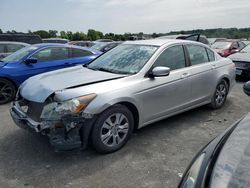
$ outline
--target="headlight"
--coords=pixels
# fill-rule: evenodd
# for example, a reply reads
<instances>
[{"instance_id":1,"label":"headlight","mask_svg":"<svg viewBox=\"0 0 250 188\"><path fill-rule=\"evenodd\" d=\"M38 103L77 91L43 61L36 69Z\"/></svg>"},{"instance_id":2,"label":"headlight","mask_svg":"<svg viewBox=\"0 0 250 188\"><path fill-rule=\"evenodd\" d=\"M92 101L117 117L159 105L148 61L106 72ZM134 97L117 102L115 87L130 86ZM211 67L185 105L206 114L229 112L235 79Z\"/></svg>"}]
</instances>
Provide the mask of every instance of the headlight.
<instances>
[{"instance_id":1,"label":"headlight","mask_svg":"<svg viewBox=\"0 0 250 188\"><path fill-rule=\"evenodd\" d=\"M195 188L196 182L197 182L197 178L199 174L202 164L203 161L205 157L205 153L202 153L195 161L192 165L190 169L188 171L183 179L182 183L180 187L183 188Z\"/></svg>"},{"instance_id":2,"label":"headlight","mask_svg":"<svg viewBox=\"0 0 250 188\"><path fill-rule=\"evenodd\" d=\"M78 114L84 110L87 106L96 96L96 94L90 94L88 95L87 95L72 99L67 101L59 102L54 102L49 104L44 107L40 117L41 119L56 120L60 120L63 115L72 114Z\"/></svg>"}]
</instances>

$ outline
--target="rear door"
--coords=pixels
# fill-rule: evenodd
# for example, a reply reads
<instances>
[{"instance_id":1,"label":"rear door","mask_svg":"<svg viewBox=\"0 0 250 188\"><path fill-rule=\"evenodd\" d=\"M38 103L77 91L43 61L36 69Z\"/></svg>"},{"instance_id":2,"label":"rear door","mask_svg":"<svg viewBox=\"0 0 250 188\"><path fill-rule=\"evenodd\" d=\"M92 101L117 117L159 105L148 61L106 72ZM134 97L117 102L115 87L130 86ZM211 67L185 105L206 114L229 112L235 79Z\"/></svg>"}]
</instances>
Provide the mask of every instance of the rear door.
<instances>
[{"instance_id":1,"label":"rear door","mask_svg":"<svg viewBox=\"0 0 250 188\"><path fill-rule=\"evenodd\" d=\"M190 71L190 67L187 67L186 62L184 51L182 45L177 45L165 49L157 59L153 65L151 69L155 67L162 66L169 67L171 70L169 76L151 78L145 77L142 83L144 88L145 89L138 94L138 100L139 100L143 110L143 121L147 124L155 120L160 119L170 114L186 108L189 104L191 92L191 86L189 78Z\"/></svg>"},{"instance_id":2,"label":"rear door","mask_svg":"<svg viewBox=\"0 0 250 188\"><path fill-rule=\"evenodd\" d=\"M216 64L214 52L213 52L209 49L199 45L191 44L185 45L189 58L191 66L191 74L190 78L191 82L191 88L192 104L194 105L210 100L211 96L211 95L214 91L215 86L217 83L217 79L216 74L217 64Z\"/></svg>"}]
</instances>

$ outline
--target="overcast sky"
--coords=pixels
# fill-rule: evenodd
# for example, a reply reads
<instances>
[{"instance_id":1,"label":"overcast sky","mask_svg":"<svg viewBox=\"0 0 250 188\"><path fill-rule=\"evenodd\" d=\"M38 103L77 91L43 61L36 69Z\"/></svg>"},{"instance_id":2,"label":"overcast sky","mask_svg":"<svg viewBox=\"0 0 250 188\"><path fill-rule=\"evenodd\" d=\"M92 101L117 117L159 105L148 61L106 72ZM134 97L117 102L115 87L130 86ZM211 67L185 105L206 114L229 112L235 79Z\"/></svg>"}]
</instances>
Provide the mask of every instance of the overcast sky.
<instances>
[{"instance_id":1,"label":"overcast sky","mask_svg":"<svg viewBox=\"0 0 250 188\"><path fill-rule=\"evenodd\" d=\"M31 31L43 29L48 30L50 29L70 31L81 31L85 32L90 28L96 29L105 33L110 32L119 33L132 32L157 33L161 32L163 33L175 30L205 29L209 28L234 27L250 27L250 0L0 0L0 27L3 31L12 30L27 32L29 28Z\"/></svg>"}]
</instances>

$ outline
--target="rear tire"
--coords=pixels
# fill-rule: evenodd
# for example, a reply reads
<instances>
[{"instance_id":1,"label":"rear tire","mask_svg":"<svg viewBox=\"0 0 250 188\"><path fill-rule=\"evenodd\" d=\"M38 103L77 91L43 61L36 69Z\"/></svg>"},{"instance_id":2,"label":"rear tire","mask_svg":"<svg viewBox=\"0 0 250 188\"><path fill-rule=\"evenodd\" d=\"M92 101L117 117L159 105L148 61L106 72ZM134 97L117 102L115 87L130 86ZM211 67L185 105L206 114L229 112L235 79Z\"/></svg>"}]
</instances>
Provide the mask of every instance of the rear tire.
<instances>
[{"instance_id":1,"label":"rear tire","mask_svg":"<svg viewBox=\"0 0 250 188\"><path fill-rule=\"evenodd\" d=\"M134 128L134 119L132 114L130 110L126 107L122 105L114 105L106 110L100 114L95 123L92 132L91 137L93 146L95 150L101 153L110 153L116 151L120 149L126 144L130 137Z\"/></svg>"},{"instance_id":2,"label":"rear tire","mask_svg":"<svg viewBox=\"0 0 250 188\"><path fill-rule=\"evenodd\" d=\"M16 88L14 84L10 81L6 79L2 78L0 78L0 104L5 104L11 101L15 98L16 92Z\"/></svg>"},{"instance_id":3,"label":"rear tire","mask_svg":"<svg viewBox=\"0 0 250 188\"><path fill-rule=\"evenodd\" d=\"M216 87L213 97L210 104L210 107L214 109L218 109L222 107L225 103L227 98L229 88L227 82L223 79Z\"/></svg>"}]
</instances>

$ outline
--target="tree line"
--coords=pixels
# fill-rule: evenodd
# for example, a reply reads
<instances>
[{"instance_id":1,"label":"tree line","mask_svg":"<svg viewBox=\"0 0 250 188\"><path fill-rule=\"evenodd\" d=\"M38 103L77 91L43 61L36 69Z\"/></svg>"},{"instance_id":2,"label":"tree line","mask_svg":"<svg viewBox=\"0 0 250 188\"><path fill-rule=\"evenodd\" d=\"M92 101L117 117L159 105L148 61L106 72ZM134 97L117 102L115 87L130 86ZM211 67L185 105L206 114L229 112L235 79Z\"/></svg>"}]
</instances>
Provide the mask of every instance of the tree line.
<instances>
[{"instance_id":1,"label":"tree line","mask_svg":"<svg viewBox=\"0 0 250 188\"><path fill-rule=\"evenodd\" d=\"M180 31L172 31L168 33L162 33L144 34L143 32L135 33L126 33L122 34L108 33L104 34L103 32L92 29L88 29L87 33L81 32L62 31L52 30L47 30L49 31L43 30L32 31L30 30L27 32L30 34L36 34L40 36L42 38L51 38L58 37L70 40L90 40L92 41L103 38L110 39L117 41L123 41L128 40L132 37L143 38L154 38L166 35L187 34L199 33L206 36L210 38L214 37L215 38L221 38L219 37L234 39L250 39L250 28L217 28L215 29L200 29L185 31L184 30ZM5 32L7 33L21 33L14 30L10 31ZM0 28L0 33L4 33L3 32Z\"/></svg>"}]
</instances>

